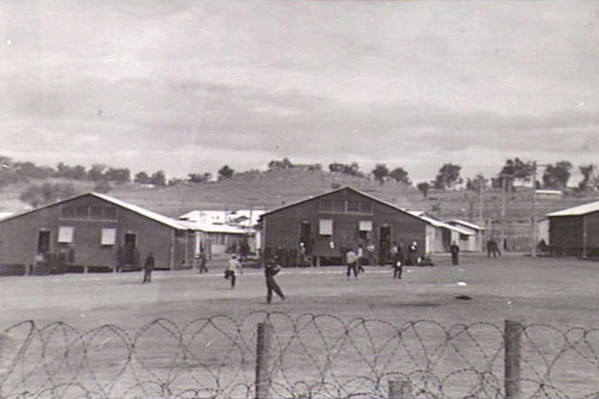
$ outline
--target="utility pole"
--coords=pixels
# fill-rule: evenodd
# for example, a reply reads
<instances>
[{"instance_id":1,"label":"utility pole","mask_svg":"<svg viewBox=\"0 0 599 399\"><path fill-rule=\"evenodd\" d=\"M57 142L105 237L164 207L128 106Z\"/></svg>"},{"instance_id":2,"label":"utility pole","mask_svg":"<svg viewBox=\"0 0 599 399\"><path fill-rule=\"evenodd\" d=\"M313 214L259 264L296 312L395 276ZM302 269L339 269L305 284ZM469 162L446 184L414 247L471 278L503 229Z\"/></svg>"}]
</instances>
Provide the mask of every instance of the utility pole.
<instances>
[{"instance_id":1,"label":"utility pole","mask_svg":"<svg viewBox=\"0 0 599 399\"><path fill-rule=\"evenodd\" d=\"M486 229L486 226L484 220L484 201L485 179L482 174L479 174L478 195L479 204L478 213L478 224L481 228ZM483 230L478 230L477 234L477 238L480 245L480 250L483 251L485 246L483 237Z\"/></svg>"},{"instance_id":2,"label":"utility pole","mask_svg":"<svg viewBox=\"0 0 599 399\"><path fill-rule=\"evenodd\" d=\"M484 219L483 220L484 198L485 180L483 175L479 175L479 183L478 187L479 191L479 203L478 216L478 220L479 226L483 227Z\"/></svg>"},{"instance_id":3,"label":"utility pole","mask_svg":"<svg viewBox=\"0 0 599 399\"><path fill-rule=\"evenodd\" d=\"M500 246L504 249L505 237L505 219L506 213L507 181L507 177L506 173L501 175L502 181L502 189L501 204L500 217L501 221L500 228Z\"/></svg>"},{"instance_id":4,"label":"utility pole","mask_svg":"<svg viewBox=\"0 0 599 399\"><path fill-rule=\"evenodd\" d=\"M532 219L531 250L531 255L533 258L536 257L537 228L536 213L536 175L537 177L536 169L537 165L536 161L533 161L532 180Z\"/></svg>"}]
</instances>

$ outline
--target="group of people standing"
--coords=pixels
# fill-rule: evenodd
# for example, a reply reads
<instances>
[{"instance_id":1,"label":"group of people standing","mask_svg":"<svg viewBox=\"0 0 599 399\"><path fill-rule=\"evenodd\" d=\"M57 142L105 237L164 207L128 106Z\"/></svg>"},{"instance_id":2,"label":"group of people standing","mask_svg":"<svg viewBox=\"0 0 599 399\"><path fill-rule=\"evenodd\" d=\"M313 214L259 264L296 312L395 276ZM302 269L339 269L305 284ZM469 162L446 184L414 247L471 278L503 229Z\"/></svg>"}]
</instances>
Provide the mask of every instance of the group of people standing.
<instances>
[{"instance_id":1,"label":"group of people standing","mask_svg":"<svg viewBox=\"0 0 599 399\"><path fill-rule=\"evenodd\" d=\"M418 245L416 241L412 241L407 247L407 253L405 253L401 245L396 243L391 246L390 254L389 258L391 261L394 279L401 279L402 277L404 265L415 265L419 263L418 250ZM346 277L348 280L352 276L357 280L359 273L365 273L364 264L368 258L365 254L362 246L360 243L355 251L351 248L347 249L345 254L346 270ZM368 252L373 252L369 250Z\"/></svg>"}]
</instances>

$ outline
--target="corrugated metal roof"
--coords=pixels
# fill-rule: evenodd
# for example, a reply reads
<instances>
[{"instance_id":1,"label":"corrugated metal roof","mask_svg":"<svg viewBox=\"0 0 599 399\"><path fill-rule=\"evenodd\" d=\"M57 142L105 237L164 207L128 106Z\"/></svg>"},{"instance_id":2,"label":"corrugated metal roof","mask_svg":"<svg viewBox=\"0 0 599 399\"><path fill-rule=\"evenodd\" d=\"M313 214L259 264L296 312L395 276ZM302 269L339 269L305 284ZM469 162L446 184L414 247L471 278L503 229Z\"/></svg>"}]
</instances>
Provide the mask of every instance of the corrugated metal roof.
<instances>
[{"instance_id":1,"label":"corrugated metal roof","mask_svg":"<svg viewBox=\"0 0 599 399\"><path fill-rule=\"evenodd\" d=\"M457 232L464 235L474 235L474 233L458 226L454 226L425 215L425 213L421 211L409 211L409 213L423 220L433 226L443 228Z\"/></svg>"},{"instance_id":2,"label":"corrugated metal roof","mask_svg":"<svg viewBox=\"0 0 599 399\"><path fill-rule=\"evenodd\" d=\"M485 228L475 224L464 221L460 219L452 219L446 222L450 224L453 223L454 223L462 225L462 226L470 228L476 230L481 230L479 231L485 230Z\"/></svg>"},{"instance_id":3,"label":"corrugated metal roof","mask_svg":"<svg viewBox=\"0 0 599 399\"><path fill-rule=\"evenodd\" d=\"M204 222L184 221L177 221L184 225L189 229L209 233L239 234L246 234L249 232L247 230L234 226L223 224L216 224Z\"/></svg>"},{"instance_id":4,"label":"corrugated metal roof","mask_svg":"<svg viewBox=\"0 0 599 399\"><path fill-rule=\"evenodd\" d=\"M89 194L97 197L121 207L127 209L153 220L178 230L188 230L189 228L183 224L176 220L171 218L146 209L136 205L132 204L126 202L107 195L93 192Z\"/></svg>"},{"instance_id":5,"label":"corrugated metal roof","mask_svg":"<svg viewBox=\"0 0 599 399\"><path fill-rule=\"evenodd\" d=\"M599 212L599 201L595 201L590 203L584 204L569 208L546 214L547 217L570 216L576 216L585 215L590 213Z\"/></svg>"},{"instance_id":6,"label":"corrugated metal roof","mask_svg":"<svg viewBox=\"0 0 599 399\"><path fill-rule=\"evenodd\" d=\"M79 198L91 195L136 213L160 223L178 230L188 230L188 228L177 221L176 220L146 209L136 205L132 204L126 202L107 195L94 192L87 193L81 194L72 197L49 204L24 212L8 216L1 221L9 220L53 206Z\"/></svg>"},{"instance_id":7,"label":"corrugated metal roof","mask_svg":"<svg viewBox=\"0 0 599 399\"><path fill-rule=\"evenodd\" d=\"M370 199L384 205L404 213L409 216L422 220L422 219L415 215L409 212L404 209L385 201L348 186L345 186L338 189L334 190L318 195L309 197L296 202L285 205L275 209L264 212L261 217L270 215L271 214L315 199L327 196L331 194L345 190L348 190Z\"/></svg>"}]
</instances>

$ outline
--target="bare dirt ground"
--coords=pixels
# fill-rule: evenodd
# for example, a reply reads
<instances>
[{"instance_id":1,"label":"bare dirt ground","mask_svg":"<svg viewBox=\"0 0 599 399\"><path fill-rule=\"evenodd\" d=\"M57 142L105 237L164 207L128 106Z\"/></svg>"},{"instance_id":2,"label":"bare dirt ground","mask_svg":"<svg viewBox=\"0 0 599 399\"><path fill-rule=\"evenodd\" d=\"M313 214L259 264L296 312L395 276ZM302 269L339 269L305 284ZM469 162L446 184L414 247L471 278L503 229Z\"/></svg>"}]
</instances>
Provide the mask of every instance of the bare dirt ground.
<instances>
[{"instance_id":1,"label":"bare dirt ground","mask_svg":"<svg viewBox=\"0 0 599 399\"><path fill-rule=\"evenodd\" d=\"M597 276L599 264L568 258L534 258L511 254L495 259L466 253L458 266L451 266L447 256L435 257L436 267L407 267L402 280L394 280L388 267L369 267L356 279L346 279L344 267L285 269L276 277L289 298L266 305L263 271L249 268L239 278L234 290L223 277L222 265L209 264L210 272L202 276L193 271L155 271L152 284L141 284L140 273L70 275L37 277L9 277L0 279L4 309L0 316L0 331L9 331L6 361L0 365L8 377L1 389L6 395L27 391L51 398L84 397L253 397L255 327L264 312L273 312L277 359L274 392L277 397L301 397L308 388L313 397L385 397L385 382L394 375L408 375L411 381L430 397L501 397L503 368L503 324L506 319L522 321L527 327L523 341L524 397L586 397L597 390L599 329ZM16 353L29 326L10 327L25 320L34 320L40 332L31 336L25 352Z\"/></svg>"},{"instance_id":2,"label":"bare dirt ground","mask_svg":"<svg viewBox=\"0 0 599 399\"><path fill-rule=\"evenodd\" d=\"M194 271L155 271L152 284L142 285L139 273L105 274L71 274L58 276L8 277L0 279L0 288L4 309L0 316L0 326L5 328L24 320L34 320L38 325L61 320L83 331L106 323L134 329L161 316L179 322L216 315L240 316L253 311L275 311L297 315L306 313L329 314L349 319L357 317L382 319L397 323L413 320L428 319L444 324L487 322L502 324L504 319L516 319L524 322L568 326L599 327L599 315L596 311L599 304L597 277L599 273L599 264L570 258L534 258L511 254L496 259L472 254L464 254L459 266L451 266L448 257L438 256L434 267L406 267L403 280L394 280L388 267L366 267L366 273L360 275L358 280L346 280L344 267L285 269L278 276L279 283L289 298L284 303L275 297L271 305L266 304L262 270L247 269L238 278L237 288L230 290L228 281L223 278L221 265L209 264L210 272L201 276ZM466 294L471 300L455 299Z\"/></svg>"}]
</instances>

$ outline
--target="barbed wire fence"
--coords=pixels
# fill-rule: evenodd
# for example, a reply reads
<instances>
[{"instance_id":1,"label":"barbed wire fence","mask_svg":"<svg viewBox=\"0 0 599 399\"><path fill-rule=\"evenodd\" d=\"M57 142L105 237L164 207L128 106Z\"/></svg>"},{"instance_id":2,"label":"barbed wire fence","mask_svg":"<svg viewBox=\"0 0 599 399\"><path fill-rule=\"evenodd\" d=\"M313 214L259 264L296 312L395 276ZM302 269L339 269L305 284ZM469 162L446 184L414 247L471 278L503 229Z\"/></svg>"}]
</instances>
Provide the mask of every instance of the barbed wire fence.
<instances>
[{"instance_id":1,"label":"barbed wire fence","mask_svg":"<svg viewBox=\"0 0 599 399\"><path fill-rule=\"evenodd\" d=\"M58 398L62 399L165 398L382 398L389 399L444 398L599 398L599 329L570 328L562 329L553 326L507 321L501 325L486 323L460 324L445 326L430 320L412 321L399 325L383 320L356 318L347 320L328 314L311 314L293 315L275 312L255 312L239 318L220 316L200 318L181 325L164 318L154 320L131 333L116 325L104 325L82 333L63 321L40 326L32 321L24 321L0 333L0 399Z\"/></svg>"}]
</instances>

